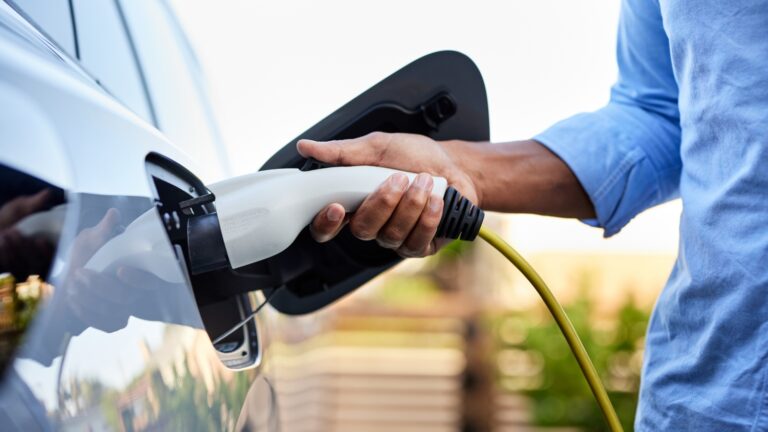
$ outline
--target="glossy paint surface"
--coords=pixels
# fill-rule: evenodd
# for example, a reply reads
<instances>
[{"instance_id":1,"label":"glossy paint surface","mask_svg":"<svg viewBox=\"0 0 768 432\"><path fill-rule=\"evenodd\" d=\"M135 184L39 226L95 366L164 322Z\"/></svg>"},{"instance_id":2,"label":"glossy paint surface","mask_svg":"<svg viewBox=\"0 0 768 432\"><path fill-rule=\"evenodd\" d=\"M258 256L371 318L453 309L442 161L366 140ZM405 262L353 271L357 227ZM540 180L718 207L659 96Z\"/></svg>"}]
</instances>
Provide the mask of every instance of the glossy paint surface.
<instances>
[{"instance_id":1,"label":"glossy paint surface","mask_svg":"<svg viewBox=\"0 0 768 432\"><path fill-rule=\"evenodd\" d=\"M0 169L4 176L1 208L36 194L51 194L43 203L0 229L27 240L47 238L54 253L28 256L29 265L4 264L0 272L16 277L10 288L18 291L16 283L37 274L38 286L45 286L35 307L29 307L29 325L10 324L20 333L0 379L0 429L5 430L273 430L277 424L273 391L260 362L245 370L230 370L221 361L206 332L194 296L157 211L145 167L146 154L156 151L194 170L188 158L157 131L104 92L81 71L73 69L67 56L47 44L4 3L0 3L0 99L4 101L0 118Z\"/></svg>"}]
</instances>

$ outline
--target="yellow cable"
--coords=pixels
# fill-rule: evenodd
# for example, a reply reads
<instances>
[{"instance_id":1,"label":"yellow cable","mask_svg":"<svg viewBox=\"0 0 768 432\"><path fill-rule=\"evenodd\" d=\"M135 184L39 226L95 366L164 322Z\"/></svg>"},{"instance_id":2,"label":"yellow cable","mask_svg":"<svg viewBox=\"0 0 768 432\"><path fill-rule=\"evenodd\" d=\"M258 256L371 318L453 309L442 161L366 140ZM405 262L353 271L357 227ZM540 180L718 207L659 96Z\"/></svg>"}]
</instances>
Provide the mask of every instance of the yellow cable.
<instances>
[{"instance_id":1,"label":"yellow cable","mask_svg":"<svg viewBox=\"0 0 768 432\"><path fill-rule=\"evenodd\" d=\"M551 313L564 336L583 373L612 432L622 432L623 428L607 393L577 333L562 307L542 279L534 269L522 256L500 237L495 233L482 225L479 232L479 236L501 253L524 275L537 291Z\"/></svg>"}]
</instances>

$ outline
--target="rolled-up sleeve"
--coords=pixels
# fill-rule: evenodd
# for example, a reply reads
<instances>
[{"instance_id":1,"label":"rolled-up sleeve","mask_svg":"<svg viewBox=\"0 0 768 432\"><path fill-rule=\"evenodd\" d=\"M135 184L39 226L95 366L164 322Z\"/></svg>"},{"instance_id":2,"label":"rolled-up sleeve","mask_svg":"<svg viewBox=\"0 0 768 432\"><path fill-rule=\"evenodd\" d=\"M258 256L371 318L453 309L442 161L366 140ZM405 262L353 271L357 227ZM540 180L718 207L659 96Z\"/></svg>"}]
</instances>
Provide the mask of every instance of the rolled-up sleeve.
<instances>
[{"instance_id":1,"label":"rolled-up sleeve","mask_svg":"<svg viewBox=\"0 0 768 432\"><path fill-rule=\"evenodd\" d=\"M596 219L584 222L603 228L606 238L618 232L636 215L647 208L677 197L681 166L679 113L677 107L677 87L672 70L667 38L664 32L658 6L652 7L650 2L638 0L624 0L622 4L617 47L617 60L619 67L619 79L612 89L610 103L599 111L579 114L558 123L534 137L562 159L572 170L589 196L595 208Z\"/></svg>"}]
</instances>

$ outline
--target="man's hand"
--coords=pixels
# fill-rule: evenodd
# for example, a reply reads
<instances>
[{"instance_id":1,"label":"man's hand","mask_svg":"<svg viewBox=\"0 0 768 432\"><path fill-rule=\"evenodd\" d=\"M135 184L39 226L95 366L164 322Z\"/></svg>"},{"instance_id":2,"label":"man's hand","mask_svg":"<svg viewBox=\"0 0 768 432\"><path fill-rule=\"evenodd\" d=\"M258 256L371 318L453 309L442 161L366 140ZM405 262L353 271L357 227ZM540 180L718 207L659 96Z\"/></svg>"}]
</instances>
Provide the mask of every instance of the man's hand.
<instances>
[{"instance_id":1,"label":"man's hand","mask_svg":"<svg viewBox=\"0 0 768 432\"><path fill-rule=\"evenodd\" d=\"M432 194L433 181L431 176L440 176L472 202L479 204L478 192L471 178L460 167L449 152L448 143L439 143L425 136L409 134L389 134L376 132L357 139L322 142L300 140L297 145L301 155L339 166L350 165L365 165L386 167L406 171L420 173L410 185L407 176L395 173L364 201L354 214L346 215L345 209L338 203L331 204L318 213L310 227L316 241L324 242L333 238L348 221L353 235L362 240L376 240L382 247L393 249L403 257L418 257L430 255L436 252L438 246L433 240L442 215L443 197Z\"/></svg>"},{"instance_id":2,"label":"man's hand","mask_svg":"<svg viewBox=\"0 0 768 432\"><path fill-rule=\"evenodd\" d=\"M465 197L486 211L529 213L586 219L595 217L595 212L590 199L569 167L556 155L535 140L516 141L491 145L461 141L449 141L437 142L422 135L373 133L361 138L326 142L298 141L298 150L302 155L336 165L368 165L388 167L400 170L442 176ZM404 176L394 175L367 198L353 215L347 216L341 204L330 204L317 215L310 227L314 237L319 241L328 241L336 235L348 220L352 234L363 240L376 239L382 246L393 249L405 257L424 256L434 253L437 247L433 239L442 214L442 197L431 196L431 177L420 174L410 186Z\"/></svg>"}]
</instances>

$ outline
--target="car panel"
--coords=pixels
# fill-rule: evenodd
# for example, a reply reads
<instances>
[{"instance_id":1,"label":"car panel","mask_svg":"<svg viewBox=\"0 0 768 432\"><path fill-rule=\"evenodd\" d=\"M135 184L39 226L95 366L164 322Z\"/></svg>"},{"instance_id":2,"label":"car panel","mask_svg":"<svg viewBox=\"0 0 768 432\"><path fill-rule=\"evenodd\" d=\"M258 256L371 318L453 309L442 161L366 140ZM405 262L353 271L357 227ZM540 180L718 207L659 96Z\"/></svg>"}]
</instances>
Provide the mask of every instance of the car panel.
<instances>
[{"instance_id":1,"label":"car panel","mask_svg":"<svg viewBox=\"0 0 768 432\"><path fill-rule=\"evenodd\" d=\"M165 1L147 0L118 0L125 17L128 29L134 42L139 63L143 71L158 127L173 142L179 145L196 160L208 162L194 171L208 183L227 174L227 159L212 114L208 109L209 103L200 79L201 73L173 16L172 11Z\"/></svg>"},{"instance_id":2,"label":"car panel","mask_svg":"<svg viewBox=\"0 0 768 432\"><path fill-rule=\"evenodd\" d=\"M226 366L211 342L177 253L168 239L146 167L147 154L161 154L187 166L193 166L188 157L161 134L70 65L54 45L36 46L45 37L24 26L22 38L9 26L0 26L0 93L9 104L3 104L0 164L17 172L40 178L66 196L66 203L57 203L67 216L58 233L58 247L48 275L42 275L54 293L41 305L0 385L0 423L22 430L77 429L90 425L119 430L178 426L182 429L234 429L240 426L257 430L270 430L276 427L274 394L260 364L237 371ZM136 287L121 279L128 268L141 278ZM0 22L14 19L5 3L0 3Z\"/></svg>"},{"instance_id":3,"label":"car panel","mask_svg":"<svg viewBox=\"0 0 768 432\"><path fill-rule=\"evenodd\" d=\"M74 18L77 25L77 36L80 62L93 76L97 77L101 85L147 122L154 123L154 118L148 100L140 70L136 62L130 39L123 24L122 13L115 1L102 1L98 2L74 0L72 4Z\"/></svg>"},{"instance_id":4,"label":"car panel","mask_svg":"<svg viewBox=\"0 0 768 432\"><path fill-rule=\"evenodd\" d=\"M0 423L21 430L74 429L277 430L276 398L270 382L268 312L245 326L239 347L254 343L242 359L235 358L241 351L212 347L211 339L255 308L265 298L252 290L290 284L291 280L260 275L265 268L282 272L281 276L304 273L308 266L322 277L332 276L325 293L284 290L271 304L284 313L305 313L324 307L398 261L389 252L378 249L355 253L355 239L342 239L329 251L303 237L290 252L311 255L313 259L292 261L290 253L248 269L252 274L232 272L228 281L189 278L185 268L183 225L173 218L180 198L203 194L206 183L226 173L226 164L197 67L165 2L116 0L123 11L140 69L146 76L149 105L158 113L155 126L127 108L105 89L115 90L95 80L108 71L85 73L78 63L32 26L6 20L13 14L0 1L0 96L14 103L3 106L0 165L40 179L65 195L66 202L45 211L59 211L56 257L44 280L53 287L53 294L41 304L0 384ZM392 124L404 124L395 130L424 133L436 138L488 139L487 108L482 80L473 63L458 53L437 53L406 67L305 132L302 137L325 139L390 129ZM437 126L423 121L424 108L447 93L460 108ZM301 165L293 140L264 167L270 168ZM349 248L364 261L344 261L329 268L325 263L350 255Z\"/></svg>"}]
</instances>

